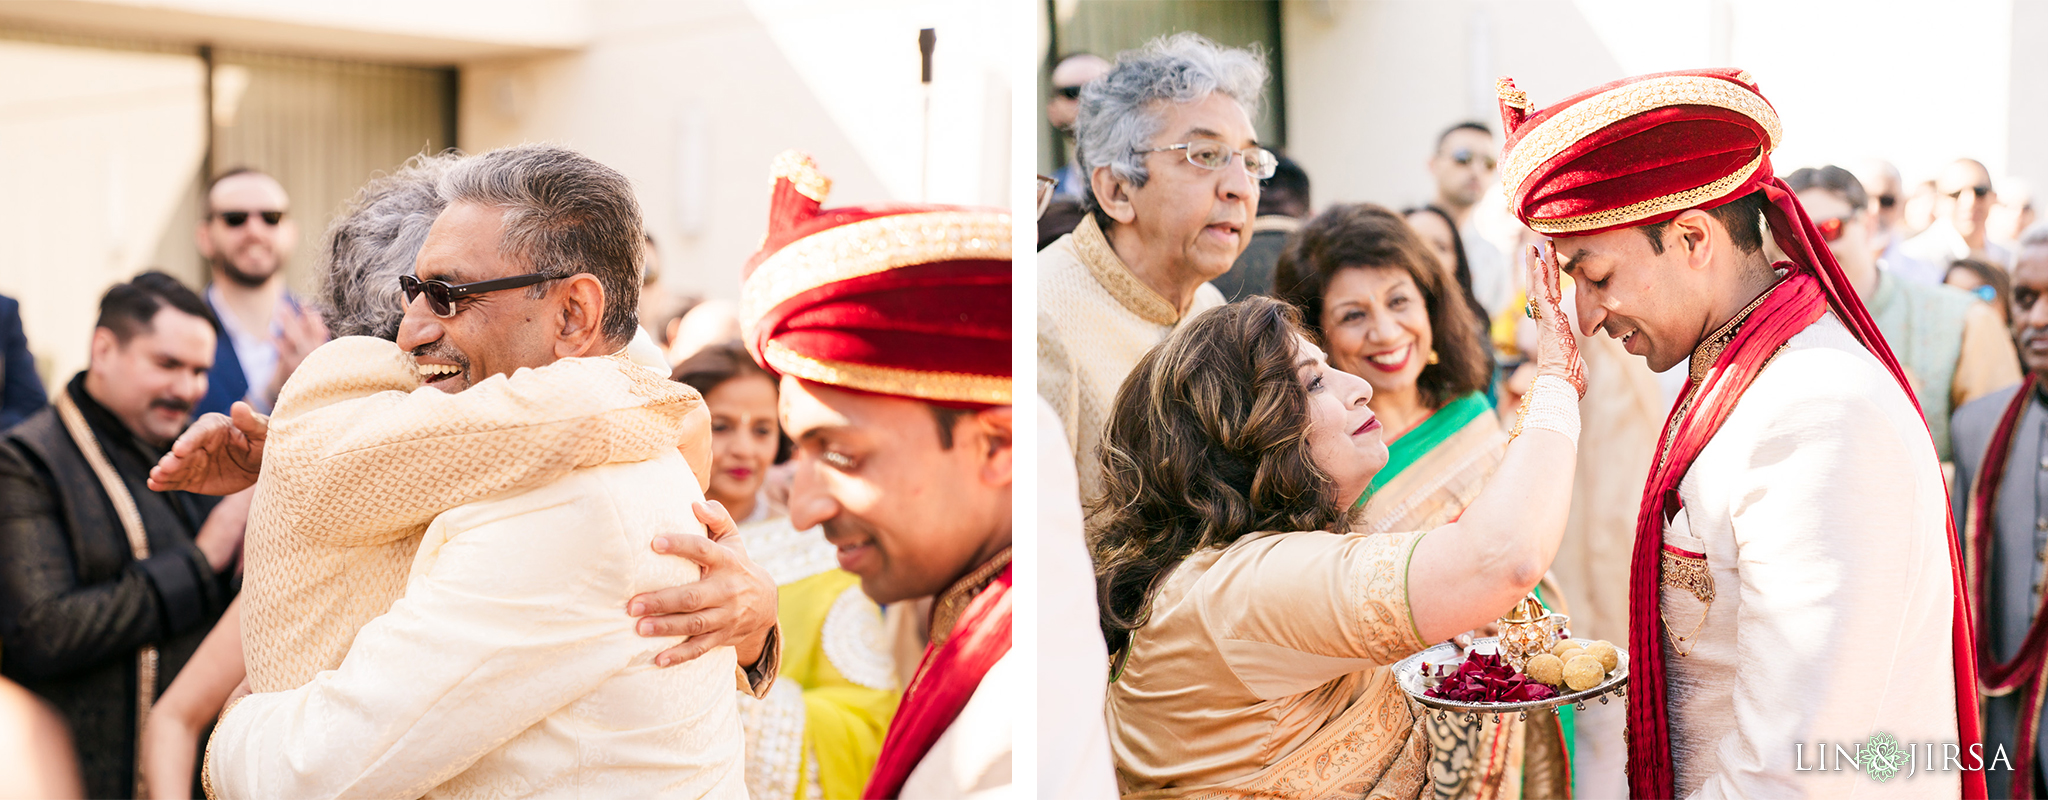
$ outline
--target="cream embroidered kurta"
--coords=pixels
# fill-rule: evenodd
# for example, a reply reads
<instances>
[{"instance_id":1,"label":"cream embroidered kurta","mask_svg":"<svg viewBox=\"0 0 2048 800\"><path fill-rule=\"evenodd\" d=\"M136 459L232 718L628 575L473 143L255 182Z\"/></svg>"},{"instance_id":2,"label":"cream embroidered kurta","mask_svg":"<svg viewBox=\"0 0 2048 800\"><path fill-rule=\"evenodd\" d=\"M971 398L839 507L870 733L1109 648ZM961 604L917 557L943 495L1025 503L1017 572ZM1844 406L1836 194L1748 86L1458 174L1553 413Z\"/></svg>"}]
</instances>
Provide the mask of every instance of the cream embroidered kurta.
<instances>
[{"instance_id":1,"label":"cream embroidered kurta","mask_svg":"<svg viewBox=\"0 0 2048 800\"><path fill-rule=\"evenodd\" d=\"M619 357L564 359L544 367L489 378L458 394L422 389L414 360L389 340L347 336L324 345L309 355L284 388L274 413L246 541L243 649L253 692L292 689L339 665L358 629L391 606L403 591L421 536L436 514L465 503L554 481L574 468L650 459L692 436L709 436L697 394Z\"/></svg>"},{"instance_id":2,"label":"cream embroidered kurta","mask_svg":"<svg viewBox=\"0 0 2048 800\"><path fill-rule=\"evenodd\" d=\"M1134 632L1123 672L1110 687L1107 712L1118 781L1125 798L1246 795L1281 798L1373 797L1414 798L1425 788L1429 747L1410 699L1394 683L1389 665L1424 647L1409 611L1408 560L1422 533L1344 534L1307 532L1245 536L1227 547L1196 552L1171 572L1156 591L1146 625Z\"/></svg>"},{"instance_id":3,"label":"cream embroidered kurta","mask_svg":"<svg viewBox=\"0 0 2048 800\"><path fill-rule=\"evenodd\" d=\"M733 690L734 652L729 646L678 666L658 668L652 658L682 637L640 637L626 621L624 606L632 595L697 579L695 563L653 552L648 543L659 534L704 535L688 506L702 496L685 460L672 452L652 460L579 469L543 487L469 504L442 514L431 524L414 560L403 597L360 631L341 666L296 689L251 695L230 708L212 737L211 784L220 798L421 797L745 797L741 731Z\"/></svg>"},{"instance_id":4,"label":"cream embroidered kurta","mask_svg":"<svg viewBox=\"0 0 2048 800\"><path fill-rule=\"evenodd\" d=\"M1881 784L1857 771L1798 771L1816 766L1819 743L1852 751L1880 731L1907 743L1955 743L1957 736L1951 665L1952 596L1942 475L1925 424L1896 382L1831 313L1797 334L1766 367L1686 474L1679 487L1684 509L1666 528L1662 594L1675 788L1681 797L1954 797L1959 791L1959 772L1900 774Z\"/></svg>"},{"instance_id":5,"label":"cream embroidered kurta","mask_svg":"<svg viewBox=\"0 0 2048 800\"><path fill-rule=\"evenodd\" d=\"M1116 393L1142 356L1187 319L1225 302L1222 293L1206 282L1198 288L1186 310L1179 309L1145 284L1116 256L1093 217L1086 217L1075 230L1038 253L1038 392L1057 412L1075 459L1084 503L1099 496L1102 487L1098 448L1112 411Z\"/></svg>"}]
</instances>

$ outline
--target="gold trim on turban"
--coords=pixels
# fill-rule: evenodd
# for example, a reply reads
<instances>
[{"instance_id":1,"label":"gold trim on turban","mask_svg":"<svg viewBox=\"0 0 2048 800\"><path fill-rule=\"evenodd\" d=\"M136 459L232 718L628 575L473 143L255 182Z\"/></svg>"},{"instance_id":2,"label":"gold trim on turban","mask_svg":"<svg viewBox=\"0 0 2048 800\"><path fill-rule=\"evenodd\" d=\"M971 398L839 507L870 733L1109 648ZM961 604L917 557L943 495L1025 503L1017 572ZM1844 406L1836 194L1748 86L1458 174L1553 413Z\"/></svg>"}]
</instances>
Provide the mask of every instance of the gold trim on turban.
<instances>
[{"instance_id":1,"label":"gold trim on turban","mask_svg":"<svg viewBox=\"0 0 2048 800\"><path fill-rule=\"evenodd\" d=\"M1548 235L1567 234L1645 219L1668 212L1699 206L1722 198L1742 184L1761 164L1764 157L1760 156L1734 173L1710 183L1696 188L1639 202L1625 207L1582 215L1547 220L1534 218L1528 223L1531 230Z\"/></svg>"},{"instance_id":2,"label":"gold trim on turban","mask_svg":"<svg viewBox=\"0 0 2048 800\"><path fill-rule=\"evenodd\" d=\"M1007 260L1011 258L1011 219L1008 214L976 211L944 211L888 215L832 227L791 243L761 262L742 288L741 319L749 330L764 315L792 297L827 284L908 266L946 261L977 259Z\"/></svg>"},{"instance_id":3,"label":"gold trim on turban","mask_svg":"<svg viewBox=\"0 0 2048 800\"><path fill-rule=\"evenodd\" d=\"M1007 377L950 372L911 370L813 358L801 354L771 339L764 347L763 358L779 372L802 379L862 391L934 401L1011 405L1011 379Z\"/></svg>"},{"instance_id":4,"label":"gold trim on turban","mask_svg":"<svg viewBox=\"0 0 2048 800\"><path fill-rule=\"evenodd\" d=\"M1770 144L1761 155L1767 155L1777 147L1783 133L1778 115L1761 96L1743 86L1719 77L1683 75L1649 79L1624 85L1573 104L1537 125L1507 153L1501 171L1502 186L1511 202L1521 194L1522 185L1539 167L1603 128L1638 114L1666 106L1699 105L1729 109L1757 121L1767 132ZM1541 233L1544 229L1532 223L1531 227Z\"/></svg>"}]
</instances>

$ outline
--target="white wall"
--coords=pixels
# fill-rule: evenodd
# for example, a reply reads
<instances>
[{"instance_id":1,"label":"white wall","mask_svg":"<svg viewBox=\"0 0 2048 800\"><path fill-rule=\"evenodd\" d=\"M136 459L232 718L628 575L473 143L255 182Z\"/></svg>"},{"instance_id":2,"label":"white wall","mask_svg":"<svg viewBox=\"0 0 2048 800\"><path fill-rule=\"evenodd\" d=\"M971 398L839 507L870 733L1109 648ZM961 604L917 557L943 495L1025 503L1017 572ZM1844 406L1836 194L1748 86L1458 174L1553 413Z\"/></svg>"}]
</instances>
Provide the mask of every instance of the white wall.
<instances>
[{"instance_id":1,"label":"white wall","mask_svg":"<svg viewBox=\"0 0 2048 800\"><path fill-rule=\"evenodd\" d=\"M1290 145L1314 183L1317 203L1368 200L1397 205L1425 201L1434 191L1423 164L1443 127L1473 117L1498 128L1499 117L1489 104L1494 76L1511 75L1539 107L1598 84L1643 72L1732 65L1751 71L1784 120L1785 138L1774 160L1781 175L1802 166L1880 155L1894 161L1909 178L1926 177L1956 156L1976 157L1996 174L2010 172L2048 186L2048 154L2033 144L2048 125L2048 105L2041 92L2048 71L2048 3L2006 0L1952 0L1938 4L1892 0L1678 0L1651 4L1626 0L1436 0L1289 0L1283 6Z\"/></svg>"}]
</instances>

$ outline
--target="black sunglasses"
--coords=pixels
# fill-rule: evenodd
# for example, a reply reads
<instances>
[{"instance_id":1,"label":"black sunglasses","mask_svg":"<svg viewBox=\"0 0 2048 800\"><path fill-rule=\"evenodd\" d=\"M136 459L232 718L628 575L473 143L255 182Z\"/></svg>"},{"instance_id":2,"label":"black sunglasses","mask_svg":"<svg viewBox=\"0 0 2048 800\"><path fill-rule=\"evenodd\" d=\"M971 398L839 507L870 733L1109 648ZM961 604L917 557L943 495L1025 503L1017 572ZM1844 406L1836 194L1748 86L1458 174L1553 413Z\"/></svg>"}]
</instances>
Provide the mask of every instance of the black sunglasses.
<instances>
[{"instance_id":1,"label":"black sunglasses","mask_svg":"<svg viewBox=\"0 0 2048 800\"><path fill-rule=\"evenodd\" d=\"M225 211L217 213L219 217L229 228L239 228L248 222L253 213L259 216L268 225L273 227L278 226L284 216L285 211L263 211L259 212L241 211Z\"/></svg>"},{"instance_id":2,"label":"black sunglasses","mask_svg":"<svg viewBox=\"0 0 2048 800\"><path fill-rule=\"evenodd\" d=\"M1988 185L1977 185L1966 189L1961 189L1947 193L1947 197L1954 199L1959 199L1960 195L1965 191L1971 191L1977 199L1982 199L1988 196L1992 191L1992 187Z\"/></svg>"},{"instance_id":3,"label":"black sunglasses","mask_svg":"<svg viewBox=\"0 0 2048 800\"><path fill-rule=\"evenodd\" d=\"M459 284L452 284L439 280L422 281L411 275L399 275L399 283L409 305L423 294L427 297L429 309L438 317L447 318L455 315L454 301L458 298L477 294L529 286L560 277L537 272L523 275L499 279Z\"/></svg>"},{"instance_id":4,"label":"black sunglasses","mask_svg":"<svg viewBox=\"0 0 2048 800\"><path fill-rule=\"evenodd\" d=\"M1053 92L1055 95L1072 100L1077 100L1082 91L1083 86L1063 86L1059 87L1054 87Z\"/></svg>"},{"instance_id":5,"label":"black sunglasses","mask_svg":"<svg viewBox=\"0 0 2048 800\"><path fill-rule=\"evenodd\" d=\"M1876 198L1880 208L1887 209L1893 208L1897 202L1897 196L1890 194L1882 194Z\"/></svg>"}]
</instances>

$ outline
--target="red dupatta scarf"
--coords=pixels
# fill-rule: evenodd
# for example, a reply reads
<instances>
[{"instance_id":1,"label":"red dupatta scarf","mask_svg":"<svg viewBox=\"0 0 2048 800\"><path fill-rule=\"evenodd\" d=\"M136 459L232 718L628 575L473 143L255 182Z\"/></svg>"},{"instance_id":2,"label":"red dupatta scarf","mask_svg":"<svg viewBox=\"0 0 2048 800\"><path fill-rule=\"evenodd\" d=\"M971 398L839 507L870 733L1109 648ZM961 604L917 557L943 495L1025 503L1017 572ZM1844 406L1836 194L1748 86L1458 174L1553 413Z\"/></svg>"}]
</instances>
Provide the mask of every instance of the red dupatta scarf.
<instances>
[{"instance_id":1,"label":"red dupatta scarf","mask_svg":"<svg viewBox=\"0 0 2048 800\"><path fill-rule=\"evenodd\" d=\"M884 800L897 797L910 774L944 732L953 723L993 665L1011 650L1011 569L1007 564L988 586L976 595L953 626L953 633L942 646L928 648L891 721L874 771L863 793L864 800Z\"/></svg>"},{"instance_id":2,"label":"red dupatta scarf","mask_svg":"<svg viewBox=\"0 0 2048 800\"><path fill-rule=\"evenodd\" d=\"M2016 799L2029 800L2033 795L2032 767L2043 698L2043 671L2048 665L2048 622L2043 622L2048 602L2036 610L2014 659L2001 663L1985 643L1980 642L1979 663L1989 665L1979 678L1986 696L2000 696L2018 691L2020 698L2015 736L2011 792ZM1966 535L1970 548L1969 566L1974 597L1988 597L1988 571L1985 566L1997 530L1996 499L2009 457L2013 436L2027 406L2033 401L2039 380L2035 373L2029 372L2003 413L1991 437L1972 488L1966 523Z\"/></svg>"},{"instance_id":3,"label":"red dupatta scarf","mask_svg":"<svg viewBox=\"0 0 2048 800\"><path fill-rule=\"evenodd\" d=\"M1739 322L1718 356L1706 350L1694 355L1713 359L1708 370L1695 365L1680 403L1667 422L1641 502L1631 564L1628 698L1628 772L1631 797L1673 798L1674 774L1668 723L1664 652L1665 630L1661 613L1663 530L1682 505L1677 488L1691 466L1780 347L1831 309L1849 330L1892 374L1910 401L1918 403L1896 359L1832 256L1788 185L1769 174L1767 164L1761 167L1759 189L1767 195L1766 219L1778 245L1794 261L1792 274L1764 295ZM1952 659L1960 745L1965 753L1981 740L1973 630L1960 553L1951 520L1948 539L1954 595ZM1964 770L1961 795L1968 800L1987 796L1982 771Z\"/></svg>"}]
</instances>

